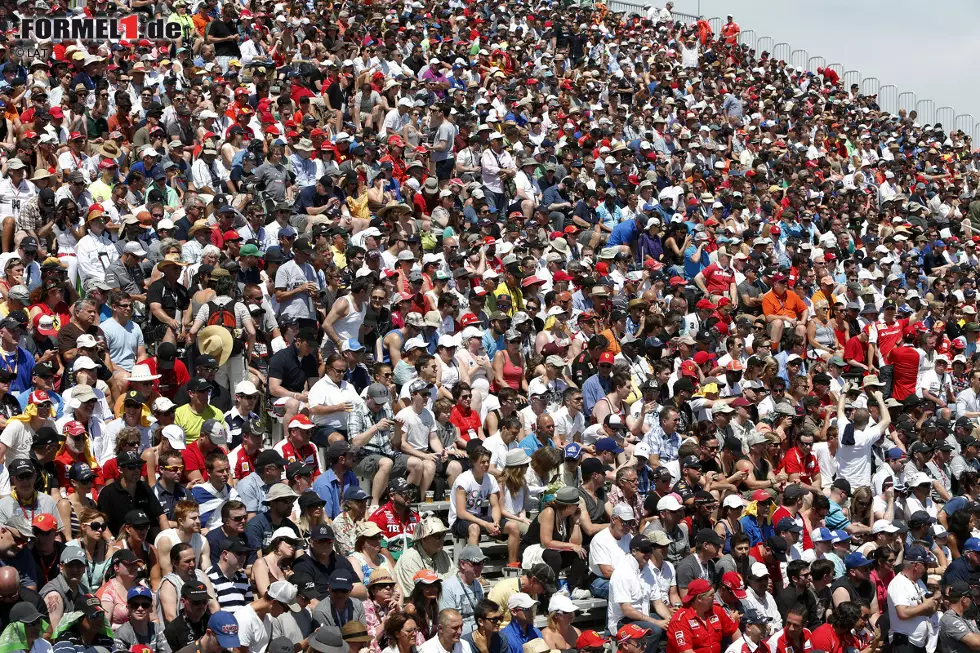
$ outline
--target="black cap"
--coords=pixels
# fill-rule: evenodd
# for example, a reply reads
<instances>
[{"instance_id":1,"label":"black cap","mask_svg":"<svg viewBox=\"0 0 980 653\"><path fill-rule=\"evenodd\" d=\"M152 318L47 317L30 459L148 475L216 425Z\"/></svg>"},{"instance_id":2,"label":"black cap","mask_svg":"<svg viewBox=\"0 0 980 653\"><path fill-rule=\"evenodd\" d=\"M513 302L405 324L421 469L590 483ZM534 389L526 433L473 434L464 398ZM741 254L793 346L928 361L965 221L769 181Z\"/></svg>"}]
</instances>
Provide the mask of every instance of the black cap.
<instances>
[{"instance_id":1,"label":"black cap","mask_svg":"<svg viewBox=\"0 0 980 653\"><path fill-rule=\"evenodd\" d=\"M970 586L966 581L956 580L949 585L947 592L949 599L958 599L963 597L972 595L972 590Z\"/></svg>"},{"instance_id":2,"label":"black cap","mask_svg":"<svg viewBox=\"0 0 980 653\"><path fill-rule=\"evenodd\" d=\"M391 479L388 484L388 494L394 494L392 493L405 494L411 492L413 486L403 477L397 477Z\"/></svg>"},{"instance_id":3,"label":"black cap","mask_svg":"<svg viewBox=\"0 0 980 653\"><path fill-rule=\"evenodd\" d=\"M705 543L709 544L713 544L717 546L723 546L724 540L713 529L703 528L697 532L695 542L701 544Z\"/></svg>"},{"instance_id":4,"label":"black cap","mask_svg":"<svg viewBox=\"0 0 980 653\"><path fill-rule=\"evenodd\" d=\"M632 538L630 542L630 550L648 554L653 552L654 548L655 548L653 542L643 535L639 535Z\"/></svg>"},{"instance_id":5,"label":"black cap","mask_svg":"<svg viewBox=\"0 0 980 653\"><path fill-rule=\"evenodd\" d=\"M124 404L133 404L141 406L146 403L146 397L141 393L137 391L130 391L126 393L124 400Z\"/></svg>"},{"instance_id":6,"label":"black cap","mask_svg":"<svg viewBox=\"0 0 980 653\"><path fill-rule=\"evenodd\" d=\"M187 391L192 392L202 392L206 391L210 389L210 385L207 380L200 378L194 378L187 383L186 387Z\"/></svg>"},{"instance_id":7,"label":"black cap","mask_svg":"<svg viewBox=\"0 0 980 653\"><path fill-rule=\"evenodd\" d=\"M694 455L690 455L685 457L682 461L681 466L683 468L688 468L701 469L702 465L699 457Z\"/></svg>"},{"instance_id":8,"label":"black cap","mask_svg":"<svg viewBox=\"0 0 980 653\"><path fill-rule=\"evenodd\" d=\"M773 536L766 539L766 545L771 551L774 558L780 562L786 562L788 547L787 543L782 537Z\"/></svg>"},{"instance_id":9,"label":"black cap","mask_svg":"<svg viewBox=\"0 0 980 653\"><path fill-rule=\"evenodd\" d=\"M84 594L77 596L74 605L75 610L83 613L84 617L91 619L96 617L105 615L105 611L99 598L91 594Z\"/></svg>"},{"instance_id":10,"label":"black cap","mask_svg":"<svg viewBox=\"0 0 980 653\"><path fill-rule=\"evenodd\" d=\"M124 519L124 523L130 525L139 527L140 526L147 526L151 524L151 522L147 514L142 510L138 509L134 509L126 512Z\"/></svg>"},{"instance_id":11,"label":"black cap","mask_svg":"<svg viewBox=\"0 0 980 653\"><path fill-rule=\"evenodd\" d=\"M123 468L136 467L141 468L144 463L137 452L133 451L124 451L116 454L116 459L118 466L121 470Z\"/></svg>"},{"instance_id":12,"label":"black cap","mask_svg":"<svg viewBox=\"0 0 980 653\"><path fill-rule=\"evenodd\" d=\"M287 466L286 471L286 476L288 480L292 480L297 476L306 475L310 475L314 472L312 466L307 465L300 461L294 461Z\"/></svg>"},{"instance_id":13,"label":"black cap","mask_svg":"<svg viewBox=\"0 0 980 653\"><path fill-rule=\"evenodd\" d=\"M131 549L120 549L112 557L112 564L123 562L137 562L139 559Z\"/></svg>"},{"instance_id":14,"label":"black cap","mask_svg":"<svg viewBox=\"0 0 980 653\"><path fill-rule=\"evenodd\" d=\"M544 563L539 563L534 565L526 573L527 576L535 578L544 585L546 594L554 594L557 590L557 577L553 569L548 565Z\"/></svg>"},{"instance_id":15,"label":"black cap","mask_svg":"<svg viewBox=\"0 0 980 653\"><path fill-rule=\"evenodd\" d=\"M169 369L173 367L178 353L175 343L163 342L157 348L156 357L157 359L158 367L162 369Z\"/></svg>"},{"instance_id":16,"label":"black cap","mask_svg":"<svg viewBox=\"0 0 980 653\"><path fill-rule=\"evenodd\" d=\"M329 590L343 590L350 591L353 587L355 578L354 574L346 569L335 569L330 576L329 581Z\"/></svg>"},{"instance_id":17,"label":"black cap","mask_svg":"<svg viewBox=\"0 0 980 653\"><path fill-rule=\"evenodd\" d=\"M775 526L776 533L786 532L801 533L803 528L794 520L788 517L782 517Z\"/></svg>"},{"instance_id":18,"label":"black cap","mask_svg":"<svg viewBox=\"0 0 980 653\"><path fill-rule=\"evenodd\" d=\"M32 444L32 448L38 448L63 441L65 437L57 432L54 428L46 426L39 428L35 433Z\"/></svg>"},{"instance_id":19,"label":"black cap","mask_svg":"<svg viewBox=\"0 0 980 653\"><path fill-rule=\"evenodd\" d=\"M261 469L269 465L275 465L285 467L289 462L277 451L273 449L261 451L255 459L255 469Z\"/></svg>"},{"instance_id":20,"label":"black cap","mask_svg":"<svg viewBox=\"0 0 980 653\"><path fill-rule=\"evenodd\" d=\"M322 506L326 503L314 490L305 490L300 496L298 500L298 506L301 511L309 507L316 506Z\"/></svg>"},{"instance_id":21,"label":"black cap","mask_svg":"<svg viewBox=\"0 0 980 653\"><path fill-rule=\"evenodd\" d=\"M316 588L316 584L311 575L304 572L295 572L288 580L297 587L297 594L311 600L319 599L320 595Z\"/></svg>"},{"instance_id":22,"label":"black cap","mask_svg":"<svg viewBox=\"0 0 980 653\"><path fill-rule=\"evenodd\" d=\"M607 467L597 458L588 458L581 462L581 468L583 479L590 477L594 474L599 473L605 473Z\"/></svg>"},{"instance_id":23,"label":"black cap","mask_svg":"<svg viewBox=\"0 0 980 653\"><path fill-rule=\"evenodd\" d=\"M929 513L923 510L919 510L911 514L908 520L908 524L910 527L915 528L925 525L931 524L936 522L936 519L932 517Z\"/></svg>"},{"instance_id":24,"label":"black cap","mask_svg":"<svg viewBox=\"0 0 980 653\"><path fill-rule=\"evenodd\" d=\"M239 554L244 553L248 553L252 550L245 541L240 538L235 537L233 538L225 538L220 543L220 547L222 551L227 550L233 553Z\"/></svg>"},{"instance_id":25,"label":"black cap","mask_svg":"<svg viewBox=\"0 0 980 653\"><path fill-rule=\"evenodd\" d=\"M16 477L22 474L29 473L35 473L35 468L32 462L26 458L19 458L10 462L7 466L10 477Z\"/></svg>"},{"instance_id":26,"label":"black cap","mask_svg":"<svg viewBox=\"0 0 980 653\"><path fill-rule=\"evenodd\" d=\"M334 540L335 536L332 527L326 524L317 524L311 528L309 537L310 541L317 541Z\"/></svg>"},{"instance_id":27,"label":"black cap","mask_svg":"<svg viewBox=\"0 0 980 653\"><path fill-rule=\"evenodd\" d=\"M198 601L211 600L206 586L203 582L197 581L188 581L181 587L181 595L182 597L192 601Z\"/></svg>"},{"instance_id":28,"label":"black cap","mask_svg":"<svg viewBox=\"0 0 980 653\"><path fill-rule=\"evenodd\" d=\"M217 360L212 356L204 354L206 355L199 355L195 360L195 367L204 367L217 368L218 366Z\"/></svg>"},{"instance_id":29,"label":"black cap","mask_svg":"<svg viewBox=\"0 0 980 653\"><path fill-rule=\"evenodd\" d=\"M847 496L851 496L851 486L849 482L845 479L839 478L832 483L832 487L844 492Z\"/></svg>"}]
</instances>

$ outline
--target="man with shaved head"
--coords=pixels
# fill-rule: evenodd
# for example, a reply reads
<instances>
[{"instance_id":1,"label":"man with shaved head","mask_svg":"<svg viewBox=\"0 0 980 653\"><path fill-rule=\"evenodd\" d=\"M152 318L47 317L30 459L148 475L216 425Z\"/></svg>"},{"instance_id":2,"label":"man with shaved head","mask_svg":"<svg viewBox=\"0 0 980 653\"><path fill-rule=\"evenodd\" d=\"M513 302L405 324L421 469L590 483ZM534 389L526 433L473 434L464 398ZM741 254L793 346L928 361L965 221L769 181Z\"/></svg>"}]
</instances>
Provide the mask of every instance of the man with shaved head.
<instances>
[{"instance_id":1,"label":"man with shaved head","mask_svg":"<svg viewBox=\"0 0 980 653\"><path fill-rule=\"evenodd\" d=\"M17 602L26 601L32 605L47 618L47 610L39 593L34 589L24 586L21 582L21 577L16 568L9 566L0 568L0 628L5 628L10 622L9 618L11 609Z\"/></svg>"}]
</instances>

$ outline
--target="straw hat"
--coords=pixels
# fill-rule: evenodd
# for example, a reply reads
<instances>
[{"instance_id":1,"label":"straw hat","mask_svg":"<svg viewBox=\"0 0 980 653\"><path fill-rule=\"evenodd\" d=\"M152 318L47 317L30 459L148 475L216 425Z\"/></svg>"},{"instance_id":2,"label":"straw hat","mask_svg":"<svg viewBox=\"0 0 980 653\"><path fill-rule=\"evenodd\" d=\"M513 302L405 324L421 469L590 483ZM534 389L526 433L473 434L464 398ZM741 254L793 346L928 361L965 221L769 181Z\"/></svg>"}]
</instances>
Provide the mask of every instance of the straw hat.
<instances>
[{"instance_id":1,"label":"straw hat","mask_svg":"<svg viewBox=\"0 0 980 653\"><path fill-rule=\"evenodd\" d=\"M389 213L393 211L400 211L411 212L411 207L401 202L391 201L380 209L377 214L380 219L387 219Z\"/></svg>"},{"instance_id":2,"label":"straw hat","mask_svg":"<svg viewBox=\"0 0 980 653\"><path fill-rule=\"evenodd\" d=\"M199 349L202 355L207 355L212 356L217 359L219 368L225 364L230 357L234 345L234 341L231 333L228 328L220 325L211 325L203 328L198 335Z\"/></svg>"}]
</instances>

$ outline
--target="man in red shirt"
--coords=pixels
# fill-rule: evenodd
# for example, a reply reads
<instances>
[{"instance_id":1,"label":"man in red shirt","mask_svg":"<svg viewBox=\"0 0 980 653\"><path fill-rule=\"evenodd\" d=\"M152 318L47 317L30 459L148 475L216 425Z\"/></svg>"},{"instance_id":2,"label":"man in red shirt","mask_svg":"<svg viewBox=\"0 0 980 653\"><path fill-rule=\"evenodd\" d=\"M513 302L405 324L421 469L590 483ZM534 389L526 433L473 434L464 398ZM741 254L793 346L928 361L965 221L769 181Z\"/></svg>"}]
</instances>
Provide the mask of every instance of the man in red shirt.
<instances>
[{"instance_id":1,"label":"man in red shirt","mask_svg":"<svg viewBox=\"0 0 980 653\"><path fill-rule=\"evenodd\" d=\"M691 581L683 601L684 607L675 612L668 627L667 644L667 653L720 653L723 638L733 636L738 632L739 622L730 618L723 607L714 602L714 591L708 581L699 578Z\"/></svg>"},{"instance_id":2,"label":"man in red shirt","mask_svg":"<svg viewBox=\"0 0 980 653\"><path fill-rule=\"evenodd\" d=\"M833 611L827 622L814 630L810 637L810 649L823 651L827 653L843 653L849 648L856 648L856 642L852 633L853 630L858 630L864 627L864 620L861 615L861 610L854 602L846 601L839 604Z\"/></svg>"},{"instance_id":3,"label":"man in red shirt","mask_svg":"<svg viewBox=\"0 0 980 653\"><path fill-rule=\"evenodd\" d=\"M846 371L851 372L859 372L863 375L869 373L869 367L867 353L867 347L869 339L868 329L866 329L849 338L845 345L844 358L846 365Z\"/></svg>"},{"instance_id":4,"label":"man in red shirt","mask_svg":"<svg viewBox=\"0 0 980 653\"><path fill-rule=\"evenodd\" d=\"M213 419L207 419L201 427L200 437L181 451L184 462L184 470L182 482L185 486L208 481L209 476L205 463L207 456L213 451L221 448L227 441L227 431L223 423Z\"/></svg>"},{"instance_id":5,"label":"man in red shirt","mask_svg":"<svg viewBox=\"0 0 980 653\"><path fill-rule=\"evenodd\" d=\"M165 342L158 346L156 356L138 362L149 367L151 375L160 375L160 378L153 381L153 390L163 396L173 400L179 388L191 380L186 366L183 362L177 359L177 348L173 343Z\"/></svg>"},{"instance_id":6,"label":"man in red shirt","mask_svg":"<svg viewBox=\"0 0 980 653\"><path fill-rule=\"evenodd\" d=\"M898 345L908 324L908 319L896 320L896 313L897 307L893 300L886 300L883 306L881 319L864 328L868 331L869 341L868 350L869 354L868 359L871 365L876 368L882 365L887 361L887 357L894 347Z\"/></svg>"},{"instance_id":7,"label":"man in red shirt","mask_svg":"<svg viewBox=\"0 0 980 653\"><path fill-rule=\"evenodd\" d=\"M804 621L806 609L803 605L789 606L784 619L784 627L769 638L768 645L770 653L802 653L810 648L811 631L804 627Z\"/></svg>"},{"instance_id":8,"label":"man in red shirt","mask_svg":"<svg viewBox=\"0 0 980 653\"><path fill-rule=\"evenodd\" d=\"M376 510L368 519L379 526L384 533L386 538L391 539L403 534L412 535L420 521L420 515L411 508L410 502L412 498L413 488L404 477L398 477L390 480L388 487L389 501Z\"/></svg>"},{"instance_id":9,"label":"man in red shirt","mask_svg":"<svg viewBox=\"0 0 980 653\"><path fill-rule=\"evenodd\" d=\"M717 262L708 266L696 275L694 279L696 285L708 296L722 296L727 297L733 302L737 302L738 298L735 280L735 273L731 266L731 256L723 246L717 250Z\"/></svg>"},{"instance_id":10,"label":"man in red shirt","mask_svg":"<svg viewBox=\"0 0 980 653\"><path fill-rule=\"evenodd\" d=\"M314 426L307 416L301 414L295 416L289 423L287 428L288 434L286 438L277 443L274 447L285 459L289 463L298 461L312 467L314 481L321 474L318 463L316 446L310 442Z\"/></svg>"},{"instance_id":11,"label":"man in red shirt","mask_svg":"<svg viewBox=\"0 0 980 653\"><path fill-rule=\"evenodd\" d=\"M803 495L808 491L818 494L822 493L822 483L819 463L812 453L814 438L811 433L800 433L796 439L796 445L790 449L782 459L782 463L778 471L787 474L789 483L796 484L804 490Z\"/></svg>"},{"instance_id":12,"label":"man in red shirt","mask_svg":"<svg viewBox=\"0 0 980 653\"><path fill-rule=\"evenodd\" d=\"M900 344L896 346L884 357L886 362L892 365L892 387L891 398L901 401L910 395L915 394L920 360L920 353L914 346L917 334L916 328L912 325L905 328L903 340Z\"/></svg>"}]
</instances>

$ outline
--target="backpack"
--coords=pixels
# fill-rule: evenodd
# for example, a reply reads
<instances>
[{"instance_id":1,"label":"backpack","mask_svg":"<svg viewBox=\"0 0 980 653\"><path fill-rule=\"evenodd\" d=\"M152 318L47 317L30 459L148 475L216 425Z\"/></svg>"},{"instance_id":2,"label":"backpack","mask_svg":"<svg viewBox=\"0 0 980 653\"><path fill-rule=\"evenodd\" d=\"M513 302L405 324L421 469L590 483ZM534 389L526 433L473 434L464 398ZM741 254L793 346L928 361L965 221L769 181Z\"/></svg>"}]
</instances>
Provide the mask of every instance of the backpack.
<instances>
[{"instance_id":1,"label":"backpack","mask_svg":"<svg viewBox=\"0 0 980 653\"><path fill-rule=\"evenodd\" d=\"M226 328L231 332L234 342L234 347L231 355L236 355L242 351L242 329L237 328L237 319L234 310L237 302L233 301L227 303L223 305L211 301L207 304L209 311L206 326L222 326Z\"/></svg>"}]
</instances>

